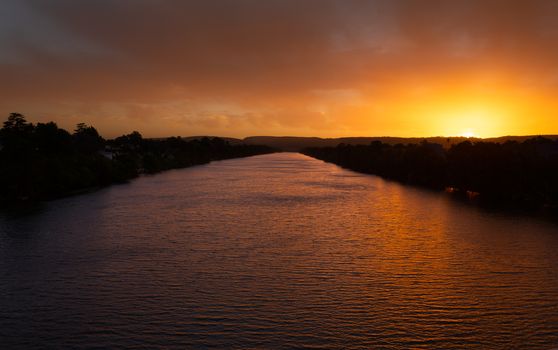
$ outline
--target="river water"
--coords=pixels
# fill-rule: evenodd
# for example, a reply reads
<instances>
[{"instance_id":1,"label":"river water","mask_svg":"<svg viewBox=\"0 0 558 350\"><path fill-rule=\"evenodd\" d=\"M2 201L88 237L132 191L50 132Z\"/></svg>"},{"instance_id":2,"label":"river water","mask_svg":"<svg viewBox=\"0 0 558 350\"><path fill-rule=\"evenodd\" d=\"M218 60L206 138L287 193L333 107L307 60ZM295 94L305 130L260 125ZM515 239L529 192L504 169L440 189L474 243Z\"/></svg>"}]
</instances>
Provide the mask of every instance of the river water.
<instances>
[{"instance_id":1,"label":"river water","mask_svg":"<svg viewBox=\"0 0 558 350\"><path fill-rule=\"evenodd\" d=\"M143 177L124 185L116 185L97 192L49 202L32 212L0 214L0 349L39 348L114 348L153 349L158 348L289 349L293 348L402 349L414 348L543 349L558 348L558 225L534 218L487 211L450 199L448 195L405 186L370 175L360 174L295 153L280 153L225 161Z\"/></svg>"}]
</instances>

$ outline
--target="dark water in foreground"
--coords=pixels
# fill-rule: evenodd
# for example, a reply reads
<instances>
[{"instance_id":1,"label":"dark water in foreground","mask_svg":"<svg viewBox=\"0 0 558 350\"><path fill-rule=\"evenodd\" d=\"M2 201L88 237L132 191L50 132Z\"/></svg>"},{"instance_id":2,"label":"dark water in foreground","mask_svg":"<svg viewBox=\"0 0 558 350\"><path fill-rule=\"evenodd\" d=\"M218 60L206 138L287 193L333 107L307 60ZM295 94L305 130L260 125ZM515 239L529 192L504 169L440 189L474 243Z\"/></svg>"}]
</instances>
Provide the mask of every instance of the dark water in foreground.
<instances>
[{"instance_id":1,"label":"dark water in foreground","mask_svg":"<svg viewBox=\"0 0 558 350\"><path fill-rule=\"evenodd\" d=\"M450 200L448 196L399 185L373 176L354 173L299 154L283 153L219 162L138 179L129 184L110 187L98 192L51 202L35 214L0 216L0 349L35 348L212 348L273 349L304 348L403 349L414 348L545 349L558 348L558 225L529 218L490 213Z\"/></svg>"}]
</instances>

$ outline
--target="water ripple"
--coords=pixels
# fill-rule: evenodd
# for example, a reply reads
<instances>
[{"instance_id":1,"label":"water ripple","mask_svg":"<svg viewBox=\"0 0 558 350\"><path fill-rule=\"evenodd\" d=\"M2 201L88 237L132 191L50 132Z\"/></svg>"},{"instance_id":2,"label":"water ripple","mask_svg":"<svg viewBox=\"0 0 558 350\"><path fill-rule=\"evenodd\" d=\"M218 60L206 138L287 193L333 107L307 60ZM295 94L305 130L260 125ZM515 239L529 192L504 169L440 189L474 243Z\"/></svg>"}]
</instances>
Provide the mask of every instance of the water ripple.
<instances>
[{"instance_id":1,"label":"water ripple","mask_svg":"<svg viewBox=\"0 0 558 350\"><path fill-rule=\"evenodd\" d=\"M444 195L396 184L373 176L358 174L292 152L225 161L141 178L128 184L115 186L91 194L54 201L28 214L0 216L0 345L2 349L93 348L161 349L208 348L239 349L410 349L509 349L514 348L547 349L558 347L558 230L554 224L484 212L453 201Z\"/></svg>"}]
</instances>

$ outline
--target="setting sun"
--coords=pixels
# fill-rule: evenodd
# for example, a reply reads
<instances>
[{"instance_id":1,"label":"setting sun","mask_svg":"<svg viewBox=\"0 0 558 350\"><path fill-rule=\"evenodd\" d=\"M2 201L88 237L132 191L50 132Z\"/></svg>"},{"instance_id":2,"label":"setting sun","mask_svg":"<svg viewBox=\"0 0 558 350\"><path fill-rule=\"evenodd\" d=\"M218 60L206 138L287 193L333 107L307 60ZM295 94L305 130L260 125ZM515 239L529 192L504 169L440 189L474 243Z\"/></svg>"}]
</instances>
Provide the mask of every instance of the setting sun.
<instances>
[{"instance_id":1,"label":"setting sun","mask_svg":"<svg viewBox=\"0 0 558 350\"><path fill-rule=\"evenodd\" d=\"M460 136L469 138L476 137L475 133L472 131L464 131Z\"/></svg>"}]
</instances>

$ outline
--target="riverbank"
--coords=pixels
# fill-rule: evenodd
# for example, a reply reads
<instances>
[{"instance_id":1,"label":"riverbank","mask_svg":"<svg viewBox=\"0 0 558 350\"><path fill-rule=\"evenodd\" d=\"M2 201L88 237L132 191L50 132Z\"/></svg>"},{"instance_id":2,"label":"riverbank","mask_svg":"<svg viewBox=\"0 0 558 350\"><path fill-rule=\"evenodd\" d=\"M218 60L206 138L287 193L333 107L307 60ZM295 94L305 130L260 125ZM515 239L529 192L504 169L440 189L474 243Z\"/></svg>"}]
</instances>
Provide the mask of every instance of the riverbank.
<instances>
[{"instance_id":1,"label":"riverbank","mask_svg":"<svg viewBox=\"0 0 558 350\"><path fill-rule=\"evenodd\" d=\"M369 145L340 145L336 147L308 148L302 151L303 154L359 172L373 174L405 184L429 188L439 191L445 191L454 196L484 205L517 208L554 214L558 213L558 141L537 137L521 142L508 142L501 144L486 142L462 142L447 149L438 144L428 143L401 145L390 145L379 142L373 142Z\"/></svg>"},{"instance_id":2,"label":"riverbank","mask_svg":"<svg viewBox=\"0 0 558 350\"><path fill-rule=\"evenodd\" d=\"M90 191L116 183L121 183L137 177L141 174L152 174L171 169L183 168L208 163L212 161L243 157L274 152L274 149L267 146L240 144L231 144L226 140L215 137L211 138L205 137L188 140L177 137L162 139L144 139L137 131L111 140L104 140L94 127L79 123L73 134L59 128L54 122L33 124L27 122L23 116L13 112L0 130L0 205L8 206L18 202L32 202L58 198Z\"/></svg>"}]
</instances>

